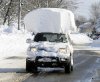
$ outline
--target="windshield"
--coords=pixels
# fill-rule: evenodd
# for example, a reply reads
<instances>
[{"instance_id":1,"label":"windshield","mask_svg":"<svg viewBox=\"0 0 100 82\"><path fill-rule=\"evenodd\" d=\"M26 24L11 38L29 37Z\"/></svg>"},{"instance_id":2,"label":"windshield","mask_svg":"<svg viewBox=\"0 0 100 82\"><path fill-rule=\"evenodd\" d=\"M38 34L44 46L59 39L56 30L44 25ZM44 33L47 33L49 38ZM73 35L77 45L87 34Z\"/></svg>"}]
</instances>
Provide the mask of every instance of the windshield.
<instances>
[{"instance_id":1,"label":"windshield","mask_svg":"<svg viewBox=\"0 0 100 82\"><path fill-rule=\"evenodd\" d=\"M39 33L35 36L34 41L39 42L39 41L43 41L56 42L67 42L67 37L66 39L65 34L61 34L53 33Z\"/></svg>"}]
</instances>

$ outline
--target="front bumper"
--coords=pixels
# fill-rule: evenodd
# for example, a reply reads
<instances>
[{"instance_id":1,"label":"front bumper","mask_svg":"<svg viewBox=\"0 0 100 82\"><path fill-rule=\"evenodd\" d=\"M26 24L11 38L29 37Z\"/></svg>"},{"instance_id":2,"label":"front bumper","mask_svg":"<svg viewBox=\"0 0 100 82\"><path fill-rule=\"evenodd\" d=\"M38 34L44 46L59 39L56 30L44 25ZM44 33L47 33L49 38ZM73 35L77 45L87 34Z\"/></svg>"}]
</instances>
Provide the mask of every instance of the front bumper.
<instances>
[{"instance_id":1,"label":"front bumper","mask_svg":"<svg viewBox=\"0 0 100 82\"><path fill-rule=\"evenodd\" d=\"M32 61L33 61L36 66L39 67L63 67L70 62L70 59L68 59L62 58L64 59L57 57L45 57L37 56L35 60L32 60L32 58L27 58L27 60Z\"/></svg>"}]
</instances>

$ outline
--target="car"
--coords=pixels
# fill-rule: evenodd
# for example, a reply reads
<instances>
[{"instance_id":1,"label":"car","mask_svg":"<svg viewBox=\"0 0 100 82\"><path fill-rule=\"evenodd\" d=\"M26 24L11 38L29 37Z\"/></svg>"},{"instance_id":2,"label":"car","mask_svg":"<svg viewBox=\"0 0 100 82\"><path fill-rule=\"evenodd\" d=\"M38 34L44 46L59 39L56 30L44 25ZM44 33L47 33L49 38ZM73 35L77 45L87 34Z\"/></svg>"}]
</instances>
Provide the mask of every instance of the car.
<instances>
[{"instance_id":1,"label":"car","mask_svg":"<svg viewBox=\"0 0 100 82\"><path fill-rule=\"evenodd\" d=\"M100 38L100 34L96 33L92 35L93 40L99 39Z\"/></svg>"},{"instance_id":2,"label":"car","mask_svg":"<svg viewBox=\"0 0 100 82\"><path fill-rule=\"evenodd\" d=\"M42 33L38 33L34 35L34 39L33 40L29 39L26 40L26 42L30 44L27 50L26 66L26 71L28 72L32 72L36 73L38 71L38 67L41 67L48 68L46 67L55 68L59 67L64 68L65 73L71 73L73 70L73 48L70 42L70 36L69 38L68 34L59 33L45 32L40 32Z\"/></svg>"}]
</instances>

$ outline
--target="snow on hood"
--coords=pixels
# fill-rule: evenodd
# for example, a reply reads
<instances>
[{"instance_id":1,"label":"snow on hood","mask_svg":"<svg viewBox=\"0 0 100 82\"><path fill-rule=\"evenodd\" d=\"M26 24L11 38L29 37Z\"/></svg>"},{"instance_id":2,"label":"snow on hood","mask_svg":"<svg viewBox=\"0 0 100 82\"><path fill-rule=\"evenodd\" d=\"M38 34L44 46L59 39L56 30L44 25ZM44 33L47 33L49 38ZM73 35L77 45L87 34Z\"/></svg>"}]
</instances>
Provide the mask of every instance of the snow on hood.
<instances>
[{"instance_id":1,"label":"snow on hood","mask_svg":"<svg viewBox=\"0 0 100 82\"><path fill-rule=\"evenodd\" d=\"M77 30L76 27L73 13L70 11L65 9L55 8L39 8L41 9L37 9L32 11L25 16L24 19L25 26L27 30L35 33L46 32L60 33L64 32L62 33L65 33L69 31L75 31Z\"/></svg>"},{"instance_id":2,"label":"snow on hood","mask_svg":"<svg viewBox=\"0 0 100 82\"><path fill-rule=\"evenodd\" d=\"M34 47L38 49L38 50L42 50L50 52L56 52L60 49L58 48L66 48L67 44L68 43L59 43L47 42L37 42L39 43L35 42L33 43L32 43L31 47Z\"/></svg>"}]
</instances>

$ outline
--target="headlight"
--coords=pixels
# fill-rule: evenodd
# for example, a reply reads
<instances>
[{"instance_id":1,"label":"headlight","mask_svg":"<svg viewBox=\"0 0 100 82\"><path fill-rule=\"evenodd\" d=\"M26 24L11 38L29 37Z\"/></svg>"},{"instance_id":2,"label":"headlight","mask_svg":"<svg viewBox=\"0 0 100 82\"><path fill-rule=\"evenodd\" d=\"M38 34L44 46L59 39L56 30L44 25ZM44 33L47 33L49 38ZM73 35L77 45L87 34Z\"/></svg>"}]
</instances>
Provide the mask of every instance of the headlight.
<instances>
[{"instance_id":1,"label":"headlight","mask_svg":"<svg viewBox=\"0 0 100 82\"><path fill-rule=\"evenodd\" d=\"M35 56L34 58L32 57L33 58L28 58L29 61L34 61L35 60Z\"/></svg>"},{"instance_id":2,"label":"headlight","mask_svg":"<svg viewBox=\"0 0 100 82\"><path fill-rule=\"evenodd\" d=\"M35 48L31 48L31 52L32 51L34 52L38 50Z\"/></svg>"},{"instance_id":3,"label":"headlight","mask_svg":"<svg viewBox=\"0 0 100 82\"><path fill-rule=\"evenodd\" d=\"M59 59L62 61L66 61L66 59L64 58Z\"/></svg>"},{"instance_id":4,"label":"headlight","mask_svg":"<svg viewBox=\"0 0 100 82\"><path fill-rule=\"evenodd\" d=\"M67 53L67 50L64 48L60 48L59 51L61 53Z\"/></svg>"}]
</instances>

